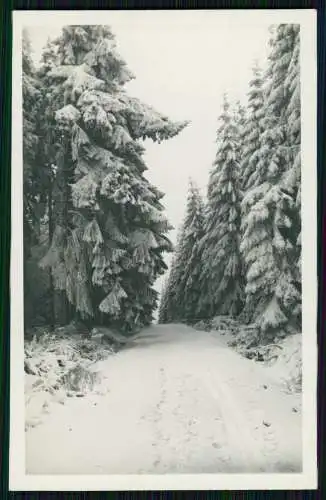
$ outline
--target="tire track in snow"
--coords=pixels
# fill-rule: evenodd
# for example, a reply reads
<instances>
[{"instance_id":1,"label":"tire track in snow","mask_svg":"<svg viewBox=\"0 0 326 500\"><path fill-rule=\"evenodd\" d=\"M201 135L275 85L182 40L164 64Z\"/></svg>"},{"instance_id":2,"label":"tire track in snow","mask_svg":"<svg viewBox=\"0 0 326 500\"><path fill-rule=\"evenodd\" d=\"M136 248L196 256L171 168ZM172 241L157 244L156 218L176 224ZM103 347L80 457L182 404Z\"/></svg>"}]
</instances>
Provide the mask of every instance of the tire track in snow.
<instances>
[{"instance_id":1,"label":"tire track in snow","mask_svg":"<svg viewBox=\"0 0 326 500\"><path fill-rule=\"evenodd\" d=\"M28 432L28 467L31 473L104 473L108 474L121 473L210 473L243 472L280 471L281 458L291 464L297 464L300 460L300 454L296 447L292 455L289 450L300 436L301 427L294 428L294 421L288 419L288 409L275 387L275 393L257 389L261 383L261 372L253 370L251 364L207 335L183 326L169 325L164 327L152 327L144 339L140 338L135 348L123 351L102 365L111 391L106 395L98 398L96 406L92 405L92 395L87 396L81 401L70 401L42 425ZM261 426L265 413L274 425L269 428ZM72 426L72 433L67 430L67 423ZM281 418L276 414L281 409ZM126 373L133 375L126 379ZM276 401L276 410L272 407Z\"/></svg>"},{"instance_id":2,"label":"tire track in snow","mask_svg":"<svg viewBox=\"0 0 326 500\"><path fill-rule=\"evenodd\" d=\"M245 414L243 407L239 406L232 395L233 391L228 383L222 379L222 381L213 374L211 369L208 369L206 382L213 397L218 403L225 427L228 439L229 446L233 451L232 455L238 461L241 468L248 469L258 468L260 471L263 455L261 448L250 431L250 426L247 420L241 415Z\"/></svg>"}]
</instances>

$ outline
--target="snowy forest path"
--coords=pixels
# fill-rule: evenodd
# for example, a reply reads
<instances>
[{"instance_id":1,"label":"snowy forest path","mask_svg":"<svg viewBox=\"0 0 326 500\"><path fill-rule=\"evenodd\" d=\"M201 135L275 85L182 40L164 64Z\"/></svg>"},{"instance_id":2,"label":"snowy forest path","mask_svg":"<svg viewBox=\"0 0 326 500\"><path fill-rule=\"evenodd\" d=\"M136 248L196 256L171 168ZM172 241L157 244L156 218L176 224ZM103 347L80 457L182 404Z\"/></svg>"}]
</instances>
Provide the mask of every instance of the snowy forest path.
<instances>
[{"instance_id":1,"label":"snowy forest path","mask_svg":"<svg viewBox=\"0 0 326 500\"><path fill-rule=\"evenodd\" d=\"M26 473L37 474L127 474L265 472L299 472L301 468L301 413L293 410L298 396L285 394L269 376L265 368L254 362L243 358L227 346L225 340L216 333L199 332L183 325L159 325L148 328L136 337L131 346L97 365L104 376L108 389L105 395L89 393L85 398L68 399L64 406L56 405L42 424L26 432Z\"/></svg>"}]
</instances>

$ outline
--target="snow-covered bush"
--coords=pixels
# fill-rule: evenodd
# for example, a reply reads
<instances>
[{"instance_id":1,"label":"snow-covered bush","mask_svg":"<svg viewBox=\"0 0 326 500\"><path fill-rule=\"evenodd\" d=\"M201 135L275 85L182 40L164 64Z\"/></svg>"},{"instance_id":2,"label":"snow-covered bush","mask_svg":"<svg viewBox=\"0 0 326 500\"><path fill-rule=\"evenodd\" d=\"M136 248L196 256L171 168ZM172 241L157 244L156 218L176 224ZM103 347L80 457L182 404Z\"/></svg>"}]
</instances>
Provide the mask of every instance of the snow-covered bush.
<instances>
[{"instance_id":1,"label":"snow-covered bush","mask_svg":"<svg viewBox=\"0 0 326 500\"><path fill-rule=\"evenodd\" d=\"M275 354L277 356L275 360L270 363L270 370L276 379L281 381L285 386L288 392L300 392L302 388L302 334L293 334L285 338L278 344L280 348Z\"/></svg>"},{"instance_id":2,"label":"snow-covered bush","mask_svg":"<svg viewBox=\"0 0 326 500\"><path fill-rule=\"evenodd\" d=\"M221 331L227 331L232 334L234 334L238 332L240 325L237 319L233 318L229 316L215 316L211 321L211 328L212 330Z\"/></svg>"},{"instance_id":3,"label":"snow-covered bush","mask_svg":"<svg viewBox=\"0 0 326 500\"><path fill-rule=\"evenodd\" d=\"M33 337L25 340L25 358L24 362L25 380L26 426L33 426L52 403L57 402L64 403L66 396L82 396L95 389L101 382L100 376L96 370L96 362L105 359L114 353L113 344L100 342L98 338L86 338L83 333L77 334L63 328L58 329L55 333L46 332L39 328L35 333Z\"/></svg>"}]
</instances>

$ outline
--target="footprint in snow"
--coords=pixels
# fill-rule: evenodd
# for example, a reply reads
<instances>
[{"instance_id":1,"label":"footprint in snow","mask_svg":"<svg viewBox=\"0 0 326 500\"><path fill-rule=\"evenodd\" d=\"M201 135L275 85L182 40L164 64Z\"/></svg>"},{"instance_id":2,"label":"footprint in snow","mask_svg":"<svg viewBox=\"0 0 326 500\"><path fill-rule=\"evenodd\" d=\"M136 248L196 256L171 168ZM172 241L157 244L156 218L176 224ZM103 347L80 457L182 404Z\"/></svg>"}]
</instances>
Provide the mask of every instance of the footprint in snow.
<instances>
[{"instance_id":1,"label":"footprint in snow","mask_svg":"<svg viewBox=\"0 0 326 500\"><path fill-rule=\"evenodd\" d=\"M219 443L215 442L213 442L212 445L212 447L217 448L221 448L221 445Z\"/></svg>"}]
</instances>

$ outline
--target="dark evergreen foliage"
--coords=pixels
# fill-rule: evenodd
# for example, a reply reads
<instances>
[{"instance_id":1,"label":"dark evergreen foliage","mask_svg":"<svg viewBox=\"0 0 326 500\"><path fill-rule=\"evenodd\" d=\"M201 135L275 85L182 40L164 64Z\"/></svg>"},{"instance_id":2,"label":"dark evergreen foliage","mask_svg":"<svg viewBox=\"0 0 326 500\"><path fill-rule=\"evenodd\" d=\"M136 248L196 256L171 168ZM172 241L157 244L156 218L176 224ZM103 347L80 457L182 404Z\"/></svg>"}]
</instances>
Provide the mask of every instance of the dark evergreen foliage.
<instances>
[{"instance_id":1,"label":"dark evergreen foliage","mask_svg":"<svg viewBox=\"0 0 326 500\"><path fill-rule=\"evenodd\" d=\"M222 114L220 118L221 124L217 133L218 150L214 164L210 174L207 195L207 215L204 236L201 243L203 253L201 281L204 285L205 293L205 308L209 316L220 314L229 314L234 315L239 314L242 304L241 262L239 249L240 239L240 199L239 182L240 174L238 142L238 133L237 124L230 110L228 101L225 95Z\"/></svg>"},{"instance_id":2,"label":"dark evergreen foliage","mask_svg":"<svg viewBox=\"0 0 326 500\"><path fill-rule=\"evenodd\" d=\"M298 66L298 35L299 25L280 25L275 30L272 38L268 69L265 78L265 93L263 110L256 118L257 141L254 154L255 165L245 177L245 193L242 203L242 235L241 250L245 261L246 275L246 307L249 320L256 321L261 329L263 337L273 336L276 330L286 330L291 326L300 328L301 295L296 263L298 259L298 242L300 213L296 204L300 182L300 140L298 133L300 127L298 110L293 109L297 120L288 124L289 109L297 108L300 97L297 86L300 81L294 76L299 69L294 70L293 66ZM251 100L252 118L256 115L259 81L252 82ZM259 138L257 130L262 130ZM254 100L252 92L257 96Z\"/></svg>"},{"instance_id":3,"label":"dark evergreen foliage","mask_svg":"<svg viewBox=\"0 0 326 500\"><path fill-rule=\"evenodd\" d=\"M134 77L116 51L114 37L107 26L67 26L55 43L57 55L55 62L46 76L56 89L60 89L63 100L58 100L55 115L56 126L60 134L57 162L56 183L60 197L55 202L55 227L49 250L42 261L42 267L51 269L55 289L64 291L74 310L83 318L94 318L94 321L114 325L125 331L132 331L150 322L157 302L157 294L153 287L155 280L165 269L162 253L172 248L166 234L170 227L164 215L161 199L164 195L148 182L144 174L146 167L142 158L144 149L139 140L148 137L158 142L177 135L187 123L173 123L150 107L124 93L123 85Z\"/></svg>"},{"instance_id":4,"label":"dark evergreen foliage","mask_svg":"<svg viewBox=\"0 0 326 500\"><path fill-rule=\"evenodd\" d=\"M179 233L175 256L172 262L171 271L168 279L163 289L159 314L159 321L163 323L173 321L192 322L198 319L202 313L202 293L199 280L202 264L200 243L204 233L204 205L198 187L190 180L185 219Z\"/></svg>"}]
</instances>

